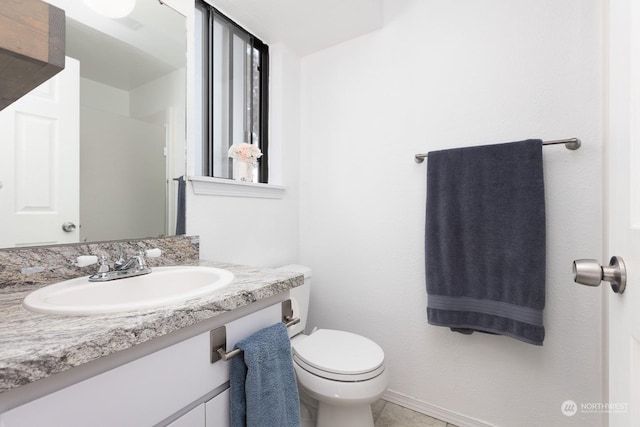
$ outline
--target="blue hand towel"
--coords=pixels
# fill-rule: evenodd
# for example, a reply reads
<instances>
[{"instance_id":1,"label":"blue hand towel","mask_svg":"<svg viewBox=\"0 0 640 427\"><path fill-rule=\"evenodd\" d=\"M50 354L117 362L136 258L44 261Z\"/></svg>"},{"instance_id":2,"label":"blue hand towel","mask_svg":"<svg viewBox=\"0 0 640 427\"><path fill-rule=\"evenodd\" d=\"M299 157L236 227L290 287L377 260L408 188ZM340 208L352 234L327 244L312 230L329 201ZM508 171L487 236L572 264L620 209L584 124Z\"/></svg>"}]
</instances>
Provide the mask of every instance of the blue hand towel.
<instances>
[{"instance_id":1,"label":"blue hand towel","mask_svg":"<svg viewBox=\"0 0 640 427\"><path fill-rule=\"evenodd\" d=\"M449 327L455 331L465 333L477 331L506 335L531 344L542 345L545 333L542 318L545 301L545 213L541 139L509 143L430 152L428 156L425 248L426 256L427 314L429 324Z\"/></svg>"},{"instance_id":2,"label":"blue hand towel","mask_svg":"<svg viewBox=\"0 0 640 427\"><path fill-rule=\"evenodd\" d=\"M280 322L261 330L236 344L236 348L243 349L242 354L232 358L230 374L231 401L230 406L232 427L300 427L299 398L289 339L286 326Z\"/></svg>"}]
</instances>

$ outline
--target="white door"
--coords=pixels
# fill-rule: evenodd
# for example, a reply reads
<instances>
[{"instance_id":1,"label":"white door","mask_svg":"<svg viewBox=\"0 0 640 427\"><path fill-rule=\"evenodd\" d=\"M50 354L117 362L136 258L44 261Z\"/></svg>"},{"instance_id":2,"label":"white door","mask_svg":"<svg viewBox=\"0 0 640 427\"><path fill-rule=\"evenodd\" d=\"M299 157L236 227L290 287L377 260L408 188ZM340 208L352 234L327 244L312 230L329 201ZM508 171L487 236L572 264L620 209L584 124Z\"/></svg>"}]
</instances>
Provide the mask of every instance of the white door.
<instances>
[{"instance_id":1,"label":"white door","mask_svg":"<svg viewBox=\"0 0 640 427\"><path fill-rule=\"evenodd\" d=\"M64 70L0 112L0 247L7 247L78 242L79 230L63 231L63 223L79 225L79 62L67 56Z\"/></svg>"},{"instance_id":2,"label":"white door","mask_svg":"<svg viewBox=\"0 0 640 427\"><path fill-rule=\"evenodd\" d=\"M608 307L609 395L606 401L611 405L608 409L610 427L628 427L640 425L640 3L636 0L609 0L608 42L609 64L609 107L607 173L609 180L607 184L608 240L605 235L605 253L622 257L627 265L627 285L624 293L616 294L607 290Z\"/></svg>"}]
</instances>

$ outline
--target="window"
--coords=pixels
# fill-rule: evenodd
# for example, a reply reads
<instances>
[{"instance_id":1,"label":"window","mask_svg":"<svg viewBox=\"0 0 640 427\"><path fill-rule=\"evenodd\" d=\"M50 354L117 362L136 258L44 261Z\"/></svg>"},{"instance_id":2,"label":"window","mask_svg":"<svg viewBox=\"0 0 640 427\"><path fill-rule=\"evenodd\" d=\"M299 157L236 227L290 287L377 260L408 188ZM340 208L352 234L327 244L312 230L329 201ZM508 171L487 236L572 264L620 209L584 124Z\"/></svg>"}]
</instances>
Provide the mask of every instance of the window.
<instances>
[{"instance_id":1,"label":"window","mask_svg":"<svg viewBox=\"0 0 640 427\"><path fill-rule=\"evenodd\" d=\"M268 183L268 73L269 65L268 46L205 2L198 0L196 4L196 23L195 27L196 49L196 69L198 73L196 80L197 103L196 108L196 141L201 141L196 157L196 175L223 178L233 178L233 160L227 156L230 145L246 142L258 146L264 154L258 160L255 174L258 182Z\"/></svg>"}]
</instances>

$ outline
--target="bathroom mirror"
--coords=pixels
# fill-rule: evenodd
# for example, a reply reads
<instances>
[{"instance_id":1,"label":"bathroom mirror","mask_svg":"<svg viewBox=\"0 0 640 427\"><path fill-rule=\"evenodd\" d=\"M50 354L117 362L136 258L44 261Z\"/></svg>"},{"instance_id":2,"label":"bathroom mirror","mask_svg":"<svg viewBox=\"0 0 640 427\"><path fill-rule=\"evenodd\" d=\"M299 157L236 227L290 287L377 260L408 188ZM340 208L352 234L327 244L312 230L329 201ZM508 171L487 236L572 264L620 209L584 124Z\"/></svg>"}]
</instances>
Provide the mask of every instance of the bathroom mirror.
<instances>
[{"instance_id":1,"label":"bathroom mirror","mask_svg":"<svg viewBox=\"0 0 640 427\"><path fill-rule=\"evenodd\" d=\"M18 101L0 113L0 184L0 247L9 247L164 236L175 234L177 217L178 179L185 174L186 21L185 17L157 0L137 0L134 10L127 17L114 19L101 15L79 0L46 0L66 12L66 65L62 82L48 82L34 91L35 101ZM60 106L49 106L52 100L60 102Z\"/></svg>"}]
</instances>

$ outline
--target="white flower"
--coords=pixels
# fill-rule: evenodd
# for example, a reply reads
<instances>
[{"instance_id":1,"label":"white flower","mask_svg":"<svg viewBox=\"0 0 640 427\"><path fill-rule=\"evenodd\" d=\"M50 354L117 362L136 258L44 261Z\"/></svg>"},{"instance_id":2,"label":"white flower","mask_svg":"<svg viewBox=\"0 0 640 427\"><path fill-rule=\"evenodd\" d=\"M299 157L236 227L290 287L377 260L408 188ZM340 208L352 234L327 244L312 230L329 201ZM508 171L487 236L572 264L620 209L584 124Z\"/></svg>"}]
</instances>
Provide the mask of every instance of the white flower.
<instances>
[{"instance_id":1,"label":"white flower","mask_svg":"<svg viewBox=\"0 0 640 427\"><path fill-rule=\"evenodd\" d=\"M229 148L228 152L228 156L237 160L248 162L252 163L262 156L262 152L256 145L245 143L238 144L234 144Z\"/></svg>"}]
</instances>

